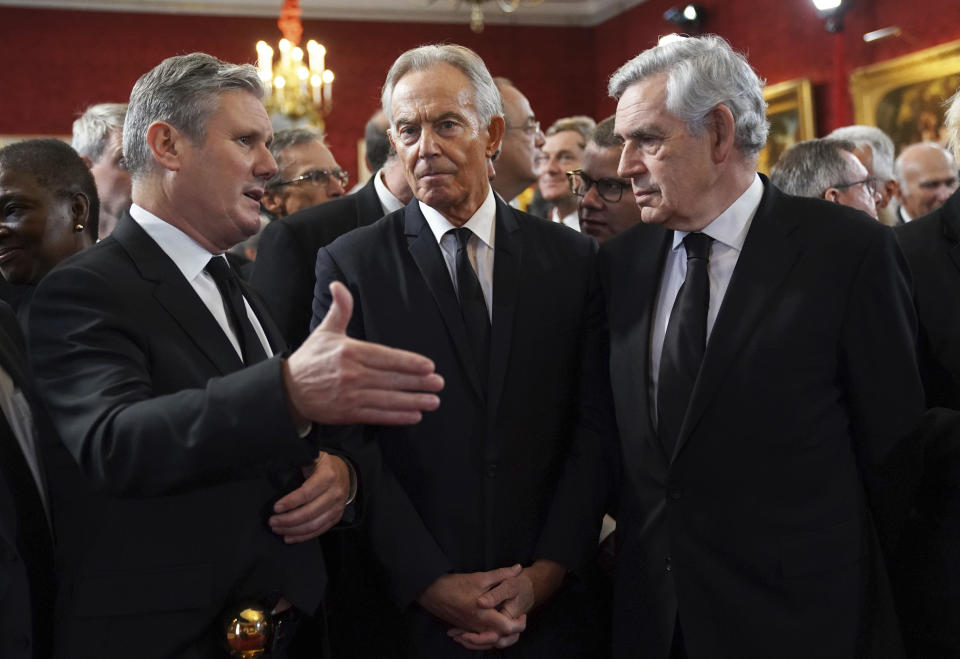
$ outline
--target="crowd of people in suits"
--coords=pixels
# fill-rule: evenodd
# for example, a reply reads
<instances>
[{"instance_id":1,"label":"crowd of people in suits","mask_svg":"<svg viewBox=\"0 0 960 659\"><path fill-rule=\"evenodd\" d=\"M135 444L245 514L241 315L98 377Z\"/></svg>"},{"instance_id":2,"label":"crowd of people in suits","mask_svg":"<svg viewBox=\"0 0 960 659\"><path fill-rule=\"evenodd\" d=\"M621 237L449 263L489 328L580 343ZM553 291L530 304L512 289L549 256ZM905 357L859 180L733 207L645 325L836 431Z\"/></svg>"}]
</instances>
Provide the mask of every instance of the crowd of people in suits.
<instances>
[{"instance_id":1,"label":"crowd of people in suits","mask_svg":"<svg viewBox=\"0 0 960 659\"><path fill-rule=\"evenodd\" d=\"M895 148L879 128L855 125L787 149L768 178L755 170L769 131L760 77L720 36L681 38L644 51L612 73L608 90L618 109L609 118L564 117L543 132L529 101L508 78L493 77L477 53L454 44L420 46L399 56L385 75L380 108L365 127L369 181L354 188L320 133L305 127L273 132L256 69L199 53L169 57L136 81L128 102L93 105L74 123L73 147L54 139L25 140L0 149L0 528L0 655L13 658L240 657L363 659L502 657L703 659L960 657L960 194L960 91L944 119L956 155L934 142Z\"/></svg>"}]
</instances>

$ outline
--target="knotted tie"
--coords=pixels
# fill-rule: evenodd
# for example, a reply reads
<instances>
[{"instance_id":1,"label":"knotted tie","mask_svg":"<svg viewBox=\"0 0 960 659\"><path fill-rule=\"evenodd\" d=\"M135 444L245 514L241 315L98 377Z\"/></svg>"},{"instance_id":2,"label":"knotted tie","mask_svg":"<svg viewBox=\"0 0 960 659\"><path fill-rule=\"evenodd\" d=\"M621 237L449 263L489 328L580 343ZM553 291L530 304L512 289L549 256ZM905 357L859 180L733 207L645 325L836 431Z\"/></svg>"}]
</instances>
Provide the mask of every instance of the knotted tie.
<instances>
[{"instance_id":1,"label":"knotted tie","mask_svg":"<svg viewBox=\"0 0 960 659\"><path fill-rule=\"evenodd\" d=\"M480 283L468 256L467 244L472 232L468 227L461 227L451 230L457 240L456 263L456 273L458 294L462 316L465 324L471 351L478 369L482 386L486 388L489 355L490 333L490 319Z\"/></svg>"},{"instance_id":2,"label":"knotted tie","mask_svg":"<svg viewBox=\"0 0 960 659\"><path fill-rule=\"evenodd\" d=\"M672 456L704 354L707 336L707 317L709 298L708 261L712 238L703 233L690 233L684 239L687 261L686 276L673 305L664 339L659 370L657 394L658 432L662 444L668 456Z\"/></svg>"},{"instance_id":3,"label":"knotted tie","mask_svg":"<svg viewBox=\"0 0 960 659\"><path fill-rule=\"evenodd\" d=\"M210 274L217 286L223 299L230 323L240 344L244 364L249 365L264 360L267 356L262 344L248 316L239 282L236 275L223 256L214 256L208 263L205 269Z\"/></svg>"}]
</instances>

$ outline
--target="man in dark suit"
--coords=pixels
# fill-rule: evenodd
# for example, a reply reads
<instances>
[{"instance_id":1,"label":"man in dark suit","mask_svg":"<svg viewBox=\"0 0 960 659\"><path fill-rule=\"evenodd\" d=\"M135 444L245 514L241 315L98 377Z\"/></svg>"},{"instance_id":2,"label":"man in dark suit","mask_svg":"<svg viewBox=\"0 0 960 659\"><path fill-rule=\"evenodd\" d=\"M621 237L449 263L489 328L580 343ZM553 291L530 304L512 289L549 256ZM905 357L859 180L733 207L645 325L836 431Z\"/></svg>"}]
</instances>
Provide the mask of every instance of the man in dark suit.
<instances>
[{"instance_id":1,"label":"man in dark suit","mask_svg":"<svg viewBox=\"0 0 960 659\"><path fill-rule=\"evenodd\" d=\"M25 354L24 341L12 310L5 302L0 302L0 655L12 659L44 659L50 656L55 590L53 547L46 495L44 466L39 457L37 441L50 438L50 428L32 389Z\"/></svg>"},{"instance_id":2,"label":"man in dark suit","mask_svg":"<svg viewBox=\"0 0 960 659\"><path fill-rule=\"evenodd\" d=\"M630 179L643 222L604 244L599 258L611 339L610 371L620 435L623 482L617 518L618 545L614 603L614 653L616 657L767 658L900 656L902 651L880 551L893 547L906 507L919 447L909 439L922 410L922 394L914 352L915 325L905 264L890 230L860 213L835 204L784 195L754 172L767 132L761 83L746 61L717 36L684 39L648 50L621 67L610 80L610 94L617 99L616 131L625 141L618 174Z\"/></svg>"},{"instance_id":3,"label":"man in dark suit","mask_svg":"<svg viewBox=\"0 0 960 659\"><path fill-rule=\"evenodd\" d=\"M362 472L375 491L367 519L369 543L395 606L365 628L371 638L393 629L385 645L366 656L471 657L474 650L510 647L503 656L524 657L602 656L594 606L579 578L561 586L569 562L557 563L565 549L547 541L554 527L566 524L566 511L552 511L552 496L577 431L593 436L577 405L599 388L585 384L584 365L601 363L602 315L593 274L595 243L579 234L510 208L494 194L487 180L487 159L495 153L505 129L499 94L481 59L466 47L424 46L401 55L387 74L382 105L391 121L391 137L417 199L376 223L347 234L318 253L314 323L330 306L329 281L342 280L358 299L349 334L429 354L446 376L444 404L412 432L367 427L380 448L380 463Z\"/></svg>"},{"instance_id":4,"label":"man in dark suit","mask_svg":"<svg viewBox=\"0 0 960 659\"><path fill-rule=\"evenodd\" d=\"M310 324L315 277L314 272L317 250L355 228L371 224L386 214L402 207L413 197L395 153L391 152L384 166L376 171L368 182L356 193L307 208L270 223L264 230L260 238L257 258L250 281L254 288L263 295L289 346L299 346L307 337Z\"/></svg>"},{"instance_id":5,"label":"man in dark suit","mask_svg":"<svg viewBox=\"0 0 960 659\"><path fill-rule=\"evenodd\" d=\"M347 339L342 333L350 313L349 293L334 286L331 313L300 349L285 357L283 341L258 298L230 270L220 254L259 227L259 200L277 165L267 149L272 132L256 70L196 53L167 59L139 79L132 92L124 132L124 151L133 181L133 206L108 239L52 272L35 293L30 322L32 356L39 389L64 443L51 456L58 470L49 478L62 506L55 513L63 560L55 642L57 657L216 657L226 639L222 616L249 600L289 623L318 609L326 579L317 536L339 521L356 483L349 464L318 441L310 423L414 423L439 401L432 395L405 391L435 391L443 384L425 358ZM277 634L271 656L285 657L289 635Z\"/></svg>"},{"instance_id":6,"label":"man in dark suit","mask_svg":"<svg viewBox=\"0 0 960 659\"><path fill-rule=\"evenodd\" d=\"M926 216L896 227L895 231L912 272L914 300L920 323L920 361L928 407L923 428L925 447L923 485L905 529L894 576L910 656L921 658L960 656L960 630L956 623L960 616L960 499L956 496L960 483L960 306L960 192L954 192L944 204ZM956 94L946 114L945 123L955 150L960 149L960 94Z\"/></svg>"}]
</instances>

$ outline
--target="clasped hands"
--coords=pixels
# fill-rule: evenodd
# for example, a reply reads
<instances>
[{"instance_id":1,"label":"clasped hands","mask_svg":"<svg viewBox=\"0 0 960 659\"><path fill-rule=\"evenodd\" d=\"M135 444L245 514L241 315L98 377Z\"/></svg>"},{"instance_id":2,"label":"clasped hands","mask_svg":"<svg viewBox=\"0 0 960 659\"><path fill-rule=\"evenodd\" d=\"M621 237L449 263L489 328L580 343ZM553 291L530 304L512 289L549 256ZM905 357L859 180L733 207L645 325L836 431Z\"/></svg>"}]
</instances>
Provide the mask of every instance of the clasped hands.
<instances>
[{"instance_id":1,"label":"clasped hands","mask_svg":"<svg viewBox=\"0 0 960 659\"><path fill-rule=\"evenodd\" d=\"M555 562L542 560L525 569L520 564L484 572L447 574L439 578L417 599L421 607L451 626L447 634L456 642L471 650L503 649L516 643L526 627L527 615L534 607L546 601L561 584L566 570Z\"/></svg>"}]
</instances>

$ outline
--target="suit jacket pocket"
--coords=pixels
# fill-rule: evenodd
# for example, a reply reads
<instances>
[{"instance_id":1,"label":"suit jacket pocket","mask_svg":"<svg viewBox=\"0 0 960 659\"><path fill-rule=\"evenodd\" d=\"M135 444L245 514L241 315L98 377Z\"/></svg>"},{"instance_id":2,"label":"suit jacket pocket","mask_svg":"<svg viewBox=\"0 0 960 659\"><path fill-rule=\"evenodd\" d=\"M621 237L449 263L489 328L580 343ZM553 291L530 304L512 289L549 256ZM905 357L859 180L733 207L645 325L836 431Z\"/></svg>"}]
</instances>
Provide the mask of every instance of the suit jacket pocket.
<instances>
[{"instance_id":1,"label":"suit jacket pocket","mask_svg":"<svg viewBox=\"0 0 960 659\"><path fill-rule=\"evenodd\" d=\"M859 561L864 553L863 529L858 520L851 520L803 535L782 537L780 541L781 569L784 578L792 578L830 571Z\"/></svg>"},{"instance_id":2,"label":"suit jacket pocket","mask_svg":"<svg viewBox=\"0 0 960 659\"><path fill-rule=\"evenodd\" d=\"M159 567L151 571L106 573L79 576L74 588L73 607L79 616L90 617L111 616L210 608L213 598L213 581L210 567L202 565Z\"/></svg>"}]
</instances>

